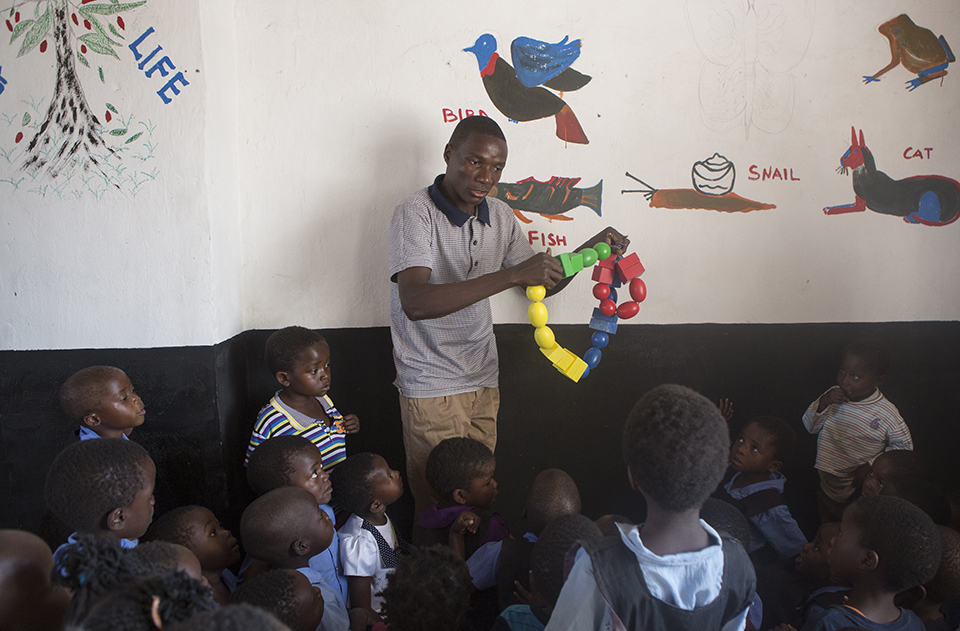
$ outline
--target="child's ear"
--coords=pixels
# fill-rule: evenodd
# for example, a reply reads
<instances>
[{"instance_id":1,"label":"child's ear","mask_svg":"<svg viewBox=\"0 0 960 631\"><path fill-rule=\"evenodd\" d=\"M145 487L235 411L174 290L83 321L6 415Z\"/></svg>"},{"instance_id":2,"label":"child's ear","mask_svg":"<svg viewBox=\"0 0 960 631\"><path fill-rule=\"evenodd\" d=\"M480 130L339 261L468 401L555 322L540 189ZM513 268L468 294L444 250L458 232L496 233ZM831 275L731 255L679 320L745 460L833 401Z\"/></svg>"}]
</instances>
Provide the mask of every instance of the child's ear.
<instances>
[{"instance_id":1,"label":"child's ear","mask_svg":"<svg viewBox=\"0 0 960 631\"><path fill-rule=\"evenodd\" d=\"M106 514L106 529L115 532L122 530L125 524L125 516L123 508L116 508Z\"/></svg>"},{"instance_id":2,"label":"child's ear","mask_svg":"<svg viewBox=\"0 0 960 631\"><path fill-rule=\"evenodd\" d=\"M385 510L385 506L380 499L376 499L369 505L368 511L372 514L383 512Z\"/></svg>"},{"instance_id":3,"label":"child's ear","mask_svg":"<svg viewBox=\"0 0 960 631\"><path fill-rule=\"evenodd\" d=\"M875 551L865 548L864 547L860 562L860 568L865 571L873 571L878 568L879 560L879 555Z\"/></svg>"},{"instance_id":4,"label":"child's ear","mask_svg":"<svg viewBox=\"0 0 960 631\"><path fill-rule=\"evenodd\" d=\"M100 425L101 421L95 412L83 416L82 420L83 424L89 427L95 427Z\"/></svg>"},{"instance_id":5,"label":"child's ear","mask_svg":"<svg viewBox=\"0 0 960 631\"><path fill-rule=\"evenodd\" d=\"M768 473L774 473L778 471L783 466L783 461L775 460L770 462L767 469Z\"/></svg>"},{"instance_id":6,"label":"child's ear","mask_svg":"<svg viewBox=\"0 0 960 631\"><path fill-rule=\"evenodd\" d=\"M289 373L285 371L280 371L275 374L276 380L284 387L290 387Z\"/></svg>"},{"instance_id":7,"label":"child's ear","mask_svg":"<svg viewBox=\"0 0 960 631\"><path fill-rule=\"evenodd\" d=\"M467 502L466 492L462 489L455 489L452 494L452 498L456 503L460 505L465 505Z\"/></svg>"},{"instance_id":8,"label":"child's ear","mask_svg":"<svg viewBox=\"0 0 960 631\"><path fill-rule=\"evenodd\" d=\"M305 542L301 539L297 539L292 543L290 548L293 555L297 557L305 556L310 554L310 546Z\"/></svg>"}]
</instances>

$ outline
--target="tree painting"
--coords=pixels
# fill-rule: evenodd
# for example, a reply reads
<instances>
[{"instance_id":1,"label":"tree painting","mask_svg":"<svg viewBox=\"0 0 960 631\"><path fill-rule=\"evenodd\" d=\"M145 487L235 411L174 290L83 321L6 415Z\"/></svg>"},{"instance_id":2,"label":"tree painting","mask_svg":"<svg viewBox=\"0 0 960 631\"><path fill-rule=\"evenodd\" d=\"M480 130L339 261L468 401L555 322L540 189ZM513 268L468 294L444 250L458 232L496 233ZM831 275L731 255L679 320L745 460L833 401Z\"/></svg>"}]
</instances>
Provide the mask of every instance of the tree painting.
<instances>
[{"instance_id":1,"label":"tree painting","mask_svg":"<svg viewBox=\"0 0 960 631\"><path fill-rule=\"evenodd\" d=\"M43 174L51 178L68 178L78 171L87 172L94 170L106 177L103 163L118 151L105 142L104 133L119 136L127 134L128 128L106 131L87 101L78 72L78 62L92 71L95 65L100 81L104 82L104 70L97 60L108 56L119 59L116 49L124 45L126 24L122 14L145 4L147 0L125 3L115 0L27 0L10 7L5 19L6 28L11 32L10 46L19 46L17 57L22 57L35 51L44 54L52 44L56 58L56 81L44 115L25 149L25 156L20 168L35 176ZM115 108L107 103L104 117L108 123ZM124 140L126 145L141 135L137 133ZM27 139L18 135L17 142Z\"/></svg>"}]
</instances>

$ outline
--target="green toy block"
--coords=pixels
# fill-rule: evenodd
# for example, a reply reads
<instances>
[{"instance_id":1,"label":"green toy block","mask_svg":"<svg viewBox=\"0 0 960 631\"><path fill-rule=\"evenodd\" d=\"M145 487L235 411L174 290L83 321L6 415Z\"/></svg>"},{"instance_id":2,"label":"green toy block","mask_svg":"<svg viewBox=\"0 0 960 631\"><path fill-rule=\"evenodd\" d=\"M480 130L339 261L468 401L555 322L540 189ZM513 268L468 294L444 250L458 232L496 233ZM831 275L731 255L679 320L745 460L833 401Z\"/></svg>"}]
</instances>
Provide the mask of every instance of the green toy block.
<instances>
[{"instance_id":1,"label":"green toy block","mask_svg":"<svg viewBox=\"0 0 960 631\"><path fill-rule=\"evenodd\" d=\"M564 278L570 277L583 270L583 258L581 254L562 253L556 257L561 263L563 270Z\"/></svg>"}]
</instances>

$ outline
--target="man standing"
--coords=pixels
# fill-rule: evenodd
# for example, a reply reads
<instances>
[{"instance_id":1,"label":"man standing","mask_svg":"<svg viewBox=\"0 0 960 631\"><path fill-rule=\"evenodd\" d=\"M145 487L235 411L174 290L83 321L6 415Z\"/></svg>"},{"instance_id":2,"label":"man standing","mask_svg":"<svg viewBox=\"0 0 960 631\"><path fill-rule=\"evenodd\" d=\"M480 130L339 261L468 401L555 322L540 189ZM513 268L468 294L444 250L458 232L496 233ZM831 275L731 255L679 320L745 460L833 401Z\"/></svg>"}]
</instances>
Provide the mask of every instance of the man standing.
<instances>
[{"instance_id":1,"label":"man standing","mask_svg":"<svg viewBox=\"0 0 960 631\"><path fill-rule=\"evenodd\" d=\"M396 207L391 223L388 256L391 284L391 326L407 463L408 482L416 503L416 515L433 502L423 471L430 450L445 438L466 436L481 441L493 451L496 444L496 422L499 405L498 362L489 297L512 287L543 285L554 293L563 286L561 264L548 253L534 253L507 203L486 196L500 178L508 156L504 135L494 120L477 115L460 121L443 152L447 172L437 177L433 185L411 194ZM629 241L609 227L589 243L605 240L624 250Z\"/></svg>"}]
</instances>

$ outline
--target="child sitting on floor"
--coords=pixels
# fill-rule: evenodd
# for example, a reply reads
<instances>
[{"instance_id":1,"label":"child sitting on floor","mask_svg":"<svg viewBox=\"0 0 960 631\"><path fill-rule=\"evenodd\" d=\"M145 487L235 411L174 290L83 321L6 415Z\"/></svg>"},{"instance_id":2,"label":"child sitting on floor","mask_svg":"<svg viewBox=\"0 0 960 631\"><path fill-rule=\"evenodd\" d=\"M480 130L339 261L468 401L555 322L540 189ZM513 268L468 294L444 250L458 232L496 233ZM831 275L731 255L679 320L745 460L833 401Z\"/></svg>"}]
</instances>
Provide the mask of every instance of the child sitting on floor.
<instances>
[{"instance_id":1,"label":"child sitting on floor","mask_svg":"<svg viewBox=\"0 0 960 631\"><path fill-rule=\"evenodd\" d=\"M779 470L792 451L795 441L795 434L785 420L772 416L758 416L747 422L730 448L728 470L712 497L731 503L748 519L750 526L749 552L752 558L765 546L770 546L780 559L796 557L806 542L806 538L792 516L783 496L785 477Z\"/></svg>"},{"instance_id":2,"label":"child sitting on floor","mask_svg":"<svg viewBox=\"0 0 960 631\"><path fill-rule=\"evenodd\" d=\"M291 631L314 631L320 627L325 607L321 589L312 585L305 575L295 570L287 569L275 569L266 572L241 585L230 597L229 602L233 604L245 603L259 607L270 613L289 627Z\"/></svg>"},{"instance_id":3,"label":"child sitting on floor","mask_svg":"<svg viewBox=\"0 0 960 631\"><path fill-rule=\"evenodd\" d=\"M929 479L929 471L925 459L912 450L906 450L899 449L881 453L872 462L869 473L862 484L862 496L874 496L882 494L885 488L890 485L896 486L897 483L909 478Z\"/></svg>"},{"instance_id":4,"label":"child sitting on floor","mask_svg":"<svg viewBox=\"0 0 960 631\"><path fill-rule=\"evenodd\" d=\"M338 591L327 582L320 573L309 566L310 558L328 549L333 537L334 527L328 516L318 505L313 495L300 487L281 487L268 492L254 500L242 514L240 528L244 546L250 555L265 562L273 569L294 569L306 576L312 585L320 588L323 594L324 610L321 628L325 631L344 631L351 626L346 606L339 596Z\"/></svg>"},{"instance_id":5,"label":"child sitting on floor","mask_svg":"<svg viewBox=\"0 0 960 631\"><path fill-rule=\"evenodd\" d=\"M860 626L877 631L923 631L923 623L911 612L894 604L897 594L912 586L924 584L934 577L941 558L940 536L931 519L918 508L899 498L879 496L862 498L849 506L844 512L839 533L830 550L830 570L837 579L850 581L852 588L844 604L829 606L818 619L811 616L803 626L803 631L831 631L848 626Z\"/></svg>"},{"instance_id":6,"label":"child sitting on floor","mask_svg":"<svg viewBox=\"0 0 960 631\"><path fill-rule=\"evenodd\" d=\"M192 551L199 561L203 575L212 589L216 602L221 605L226 603L230 594L237 586L236 576L228 569L240 561L239 543L229 530L223 528L215 515L207 508L192 505L177 508L165 513L150 527L144 539L148 541L165 541L183 546Z\"/></svg>"},{"instance_id":7,"label":"child sitting on floor","mask_svg":"<svg viewBox=\"0 0 960 631\"><path fill-rule=\"evenodd\" d=\"M910 591L916 593L908 607L923 621L927 631L956 631L957 625L947 620L943 607L946 602L960 598L960 533L945 526L937 526L941 539L941 560L936 575L927 583Z\"/></svg>"},{"instance_id":8,"label":"child sitting on floor","mask_svg":"<svg viewBox=\"0 0 960 631\"><path fill-rule=\"evenodd\" d=\"M0 530L0 629L16 629L20 631L45 631L62 628L65 613L72 595L65 588L51 584L51 573L54 564L52 554L48 545L36 535L22 530Z\"/></svg>"},{"instance_id":9,"label":"child sitting on floor","mask_svg":"<svg viewBox=\"0 0 960 631\"><path fill-rule=\"evenodd\" d=\"M310 441L301 436L290 435L274 437L262 443L250 458L247 469L247 479L252 489L259 496L276 488L295 486L309 491L332 522L336 521L333 509L329 505L332 493L332 487L329 474L323 470L320 453ZM335 529L331 545L323 552L310 558L310 567L320 572L329 585L337 589L343 602L348 602L348 588L341 561L339 536ZM252 567L245 576L255 576Z\"/></svg>"},{"instance_id":10,"label":"child sitting on floor","mask_svg":"<svg viewBox=\"0 0 960 631\"><path fill-rule=\"evenodd\" d=\"M803 422L809 433L818 434L815 466L820 476L820 489L818 495L821 523L839 521L844 509L869 472L869 464L884 451L901 449L912 450L913 446L910 432L895 406L883 396L878 387L883 381L890 362L889 351L879 343L868 339L850 343L844 350L836 384L811 404L803 416Z\"/></svg>"},{"instance_id":11,"label":"child sitting on floor","mask_svg":"<svg viewBox=\"0 0 960 631\"><path fill-rule=\"evenodd\" d=\"M52 513L75 532L53 555L56 562L68 546L74 545L77 532L89 533L95 536L119 539L122 547L133 548L151 523L153 515L156 468L148 453L138 444L128 440L108 438L99 440L90 440L71 444L58 455L49 469L45 483L44 496L48 507Z\"/></svg>"},{"instance_id":12,"label":"child sitting on floor","mask_svg":"<svg viewBox=\"0 0 960 631\"><path fill-rule=\"evenodd\" d=\"M247 449L246 460L262 442L274 436L289 435L300 435L310 440L320 451L324 469L328 470L346 458L345 434L359 432L359 419L353 414L341 415L328 395L331 383L330 349L324 338L317 332L297 326L277 330L267 339L265 357L268 367L282 387L259 413Z\"/></svg>"},{"instance_id":13,"label":"child sitting on floor","mask_svg":"<svg viewBox=\"0 0 960 631\"><path fill-rule=\"evenodd\" d=\"M700 507L720 482L727 464L728 440L727 425L716 406L703 396L683 386L662 385L643 395L631 412L624 428L622 449L631 486L644 496L648 512L643 526L620 526L621 537L606 537L598 544L587 544L578 554L546 629L601 629L620 622L628 629L720 629L733 631L743 629L754 596L755 576L748 555L738 543L720 535L699 518Z\"/></svg>"},{"instance_id":14,"label":"child sitting on floor","mask_svg":"<svg viewBox=\"0 0 960 631\"><path fill-rule=\"evenodd\" d=\"M91 366L74 373L65 381L60 390L60 405L63 412L72 420L79 424L78 435L81 441L98 438L120 438L127 439L134 428L139 426L145 421L145 405L136 393L128 377L121 369L110 366Z\"/></svg>"},{"instance_id":15,"label":"child sitting on floor","mask_svg":"<svg viewBox=\"0 0 960 631\"><path fill-rule=\"evenodd\" d=\"M368 611L372 619L378 620L383 600L379 594L386 587L388 575L393 572L401 555L407 551L407 544L397 533L385 510L403 495L403 481L398 471L392 469L381 456L370 453L360 453L349 457L331 472L335 501L350 516L339 531L341 560L349 589L350 609L360 608Z\"/></svg>"},{"instance_id":16,"label":"child sitting on floor","mask_svg":"<svg viewBox=\"0 0 960 631\"><path fill-rule=\"evenodd\" d=\"M426 479L441 503L427 507L416 519L413 534L413 543L418 546L438 544L447 545L461 558L468 559L483 544L508 538L510 533L502 517L490 510L498 492L495 477L496 461L491 451L482 443L474 439L462 437L443 440L431 451L426 464Z\"/></svg>"}]
</instances>

